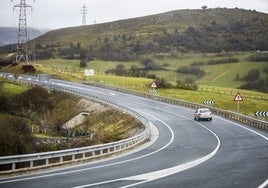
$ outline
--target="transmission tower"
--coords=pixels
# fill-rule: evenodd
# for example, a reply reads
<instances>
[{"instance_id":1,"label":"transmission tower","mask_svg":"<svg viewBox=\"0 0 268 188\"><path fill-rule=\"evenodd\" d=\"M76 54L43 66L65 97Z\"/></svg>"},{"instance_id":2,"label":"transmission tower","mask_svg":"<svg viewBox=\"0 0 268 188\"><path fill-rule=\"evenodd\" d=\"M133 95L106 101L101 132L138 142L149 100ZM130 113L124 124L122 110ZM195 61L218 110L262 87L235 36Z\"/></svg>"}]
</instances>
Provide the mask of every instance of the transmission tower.
<instances>
[{"instance_id":1,"label":"transmission tower","mask_svg":"<svg viewBox=\"0 0 268 188\"><path fill-rule=\"evenodd\" d=\"M26 0L20 0L20 3L13 6L13 12L15 8L19 8L19 20L18 35L16 57L16 62L24 61L28 63L29 58L28 57L28 46L27 42L28 40L27 23L27 19L26 14L27 8L31 8L32 10L32 6L26 4ZM11 1L12 3L12 0Z\"/></svg>"},{"instance_id":2,"label":"transmission tower","mask_svg":"<svg viewBox=\"0 0 268 188\"><path fill-rule=\"evenodd\" d=\"M84 4L81 9L82 19L82 25L86 25L86 15L88 10L86 6L84 5L86 4Z\"/></svg>"}]
</instances>

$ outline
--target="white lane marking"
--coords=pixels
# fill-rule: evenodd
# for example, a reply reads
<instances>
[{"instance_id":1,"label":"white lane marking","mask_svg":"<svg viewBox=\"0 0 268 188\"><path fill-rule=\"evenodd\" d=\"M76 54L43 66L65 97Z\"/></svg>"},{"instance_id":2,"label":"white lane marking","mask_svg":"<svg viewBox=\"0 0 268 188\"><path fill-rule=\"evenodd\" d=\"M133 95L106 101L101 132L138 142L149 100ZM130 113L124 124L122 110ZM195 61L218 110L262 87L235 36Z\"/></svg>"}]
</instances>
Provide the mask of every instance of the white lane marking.
<instances>
[{"instance_id":1,"label":"white lane marking","mask_svg":"<svg viewBox=\"0 0 268 188\"><path fill-rule=\"evenodd\" d=\"M114 96L119 95L113 92L109 92L109 94L112 96Z\"/></svg>"},{"instance_id":2,"label":"white lane marking","mask_svg":"<svg viewBox=\"0 0 268 188\"><path fill-rule=\"evenodd\" d=\"M268 179L262 184L257 188L265 188L268 184Z\"/></svg>"},{"instance_id":3,"label":"white lane marking","mask_svg":"<svg viewBox=\"0 0 268 188\"><path fill-rule=\"evenodd\" d=\"M219 149L221 144L219 137L212 131L200 123L196 123L206 129L216 137L218 143L215 149L209 154L196 160L186 163L176 166L165 169L160 170L134 176L118 179L107 181L90 184L83 185L72 188L81 188L90 187L98 185L102 185L113 182L126 181L142 181L136 183L120 187L121 188L126 188L131 187L149 182L158 179L166 177L194 167L206 161L215 155ZM167 124L163 121L149 114L146 114L156 119L171 129L168 124ZM180 116L185 118L189 120L189 118L182 116Z\"/></svg>"},{"instance_id":4,"label":"white lane marking","mask_svg":"<svg viewBox=\"0 0 268 188\"><path fill-rule=\"evenodd\" d=\"M258 135L268 141L268 137L265 136L259 133L258 132L246 127L239 124L226 119L222 118L218 116L217 117L217 118L232 124L244 129Z\"/></svg>"},{"instance_id":5,"label":"white lane marking","mask_svg":"<svg viewBox=\"0 0 268 188\"><path fill-rule=\"evenodd\" d=\"M239 127L244 129L248 131L258 135L268 141L268 137L265 136L259 133L258 132L251 129L243 126L239 124L223 118L219 117L217 117L217 118L232 124ZM268 179L259 186L257 187L259 188L263 188L267 186L268 184Z\"/></svg>"},{"instance_id":6,"label":"white lane marking","mask_svg":"<svg viewBox=\"0 0 268 188\"><path fill-rule=\"evenodd\" d=\"M84 87L69 85L65 84L56 82L56 83L53 84L57 85L64 86L64 87L77 89L85 91L89 91L100 94L109 96L111 95L103 92L99 92L95 90L91 89L87 88L89 87Z\"/></svg>"},{"instance_id":7,"label":"white lane marking","mask_svg":"<svg viewBox=\"0 0 268 188\"><path fill-rule=\"evenodd\" d=\"M268 140L268 138L261 134L251 129L238 124L239 123L235 123L226 119L222 118L217 116L217 118L221 119L222 120L230 123L235 125L239 127L247 130L260 136L266 140ZM218 136L213 132L201 124L200 125L212 132L217 138L218 140ZM265 184L265 187L268 183L267 181L265 182L261 185L261 186ZM83 88L78 88L81 89ZM64 85L63 83L62 85ZM76 86L75 88L77 88Z\"/></svg>"}]
</instances>

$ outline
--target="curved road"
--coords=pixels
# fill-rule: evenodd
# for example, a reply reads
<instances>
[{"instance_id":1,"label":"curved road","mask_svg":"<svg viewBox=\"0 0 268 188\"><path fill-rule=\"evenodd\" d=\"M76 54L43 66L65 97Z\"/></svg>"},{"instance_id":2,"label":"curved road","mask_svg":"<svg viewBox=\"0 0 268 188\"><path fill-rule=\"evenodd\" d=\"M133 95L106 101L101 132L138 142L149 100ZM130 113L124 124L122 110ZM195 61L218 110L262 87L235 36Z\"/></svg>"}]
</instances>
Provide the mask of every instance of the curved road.
<instances>
[{"instance_id":1,"label":"curved road","mask_svg":"<svg viewBox=\"0 0 268 188\"><path fill-rule=\"evenodd\" d=\"M261 188L268 186L268 133L264 131L255 129L215 115L213 121L205 121L197 122L193 120L193 114L194 110L182 107L159 102L139 97L108 90L63 81L53 80L52 84L75 88L113 101L118 104L125 106L144 115L157 130L152 131L152 142L144 144L148 147L137 148L132 152L111 158L58 169L44 171L38 173L0 179L0 187L23 187L27 188L36 187L40 188L47 187L76 187L74 188L90 187L202 187L206 188L211 187ZM28 78L28 81L35 82L32 78Z\"/></svg>"}]
</instances>

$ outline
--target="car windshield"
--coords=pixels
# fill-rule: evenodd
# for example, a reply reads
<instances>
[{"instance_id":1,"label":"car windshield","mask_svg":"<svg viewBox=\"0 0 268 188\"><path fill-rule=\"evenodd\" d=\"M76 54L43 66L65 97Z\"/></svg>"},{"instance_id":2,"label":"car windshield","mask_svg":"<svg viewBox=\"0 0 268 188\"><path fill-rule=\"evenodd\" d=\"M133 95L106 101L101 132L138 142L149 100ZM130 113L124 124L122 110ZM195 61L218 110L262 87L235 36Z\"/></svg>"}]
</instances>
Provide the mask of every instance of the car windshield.
<instances>
[{"instance_id":1,"label":"car windshield","mask_svg":"<svg viewBox=\"0 0 268 188\"><path fill-rule=\"evenodd\" d=\"M206 113L211 111L208 109L203 109L199 111L202 113Z\"/></svg>"}]
</instances>

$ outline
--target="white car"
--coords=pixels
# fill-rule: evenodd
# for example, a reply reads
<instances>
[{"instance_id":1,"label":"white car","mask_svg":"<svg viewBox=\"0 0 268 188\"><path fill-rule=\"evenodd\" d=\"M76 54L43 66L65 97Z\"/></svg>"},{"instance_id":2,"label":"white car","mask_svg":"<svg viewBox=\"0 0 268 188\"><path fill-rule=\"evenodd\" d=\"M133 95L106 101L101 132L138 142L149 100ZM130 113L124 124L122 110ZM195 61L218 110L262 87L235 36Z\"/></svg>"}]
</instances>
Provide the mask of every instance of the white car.
<instances>
[{"instance_id":1,"label":"white car","mask_svg":"<svg viewBox=\"0 0 268 188\"><path fill-rule=\"evenodd\" d=\"M198 121L201 120L210 120L211 122L212 118L212 111L211 113L210 109L206 108L200 108L196 110L194 114L194 119Z\"/></svg>"}]
</instances>

